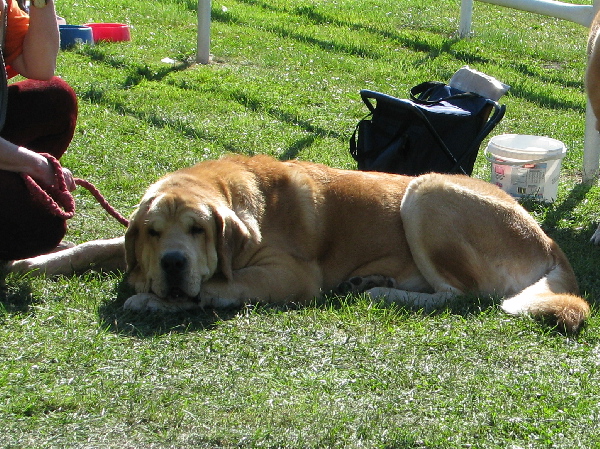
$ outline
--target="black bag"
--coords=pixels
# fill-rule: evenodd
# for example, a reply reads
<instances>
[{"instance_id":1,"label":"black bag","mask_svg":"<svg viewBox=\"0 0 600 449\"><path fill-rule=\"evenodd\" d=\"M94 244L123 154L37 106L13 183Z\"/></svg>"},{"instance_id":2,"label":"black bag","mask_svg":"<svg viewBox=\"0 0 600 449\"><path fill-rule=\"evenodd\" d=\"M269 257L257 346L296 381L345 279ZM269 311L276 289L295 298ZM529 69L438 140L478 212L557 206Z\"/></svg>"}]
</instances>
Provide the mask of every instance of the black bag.
<instances>
[{"instance_id":1,"label":"black bag","mask_svg":"<svg viewBox=\"0 0 600 449\"><path fill-rule=\"evenodd\" d=\"M440 82L425 82L411 89L411 100L399 99L385 94L361 89L360 94L371 113L359 122L350 141L350 151L360 170L379 171L410 175L417 175L430 172L471 174L481 142L504 116L505 106L477 94L458 90ZM375 107L370 100L376 100Z\"/></svg>"}]
</instances>

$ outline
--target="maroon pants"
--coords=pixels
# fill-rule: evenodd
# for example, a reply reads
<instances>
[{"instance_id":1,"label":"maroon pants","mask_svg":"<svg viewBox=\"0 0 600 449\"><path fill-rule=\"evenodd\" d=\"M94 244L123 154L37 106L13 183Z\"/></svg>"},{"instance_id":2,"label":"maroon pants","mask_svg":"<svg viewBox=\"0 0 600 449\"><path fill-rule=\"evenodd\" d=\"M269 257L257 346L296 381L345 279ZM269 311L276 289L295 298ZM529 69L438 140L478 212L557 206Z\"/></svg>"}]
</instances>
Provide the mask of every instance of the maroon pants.
<instances>
[{"instance_id":1,"label":"maroon pants","mask_svg":"<svg viewBox=\"0 0 600 449\"><path fill-rule=\"evenodd\" d=\"M48 153L60 159L72 140L77 118L77 98L72 88L60 78L55 77L48 81L27 80L10 84L8 90L8 107L5 125L0 134L6 140L40 153ZM20 175L16 173L0 170L0 260L11 260L25 258L43 254L55 248L65 235L67 227L65 220L51 214L32 199Z\"/></svg>"}]
</instances>

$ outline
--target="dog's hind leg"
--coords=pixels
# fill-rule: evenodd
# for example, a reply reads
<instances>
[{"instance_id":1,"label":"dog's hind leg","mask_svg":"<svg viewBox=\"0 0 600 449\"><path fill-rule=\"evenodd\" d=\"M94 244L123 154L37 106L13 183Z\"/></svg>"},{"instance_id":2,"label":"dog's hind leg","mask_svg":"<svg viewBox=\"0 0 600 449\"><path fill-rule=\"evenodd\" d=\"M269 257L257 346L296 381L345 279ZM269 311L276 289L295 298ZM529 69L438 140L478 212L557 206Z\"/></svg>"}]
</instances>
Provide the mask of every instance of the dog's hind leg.
<instances>
[{"instance_id":1,"label":"dog's hind leg","mask_svg":"<svg viewBox=\"0 0 600 449\"><path fill-rule=\"evenodd\" d=\"M400 207L408 242L417 267L435 292L446 292L502 295L509 298L503 304L503 309L510 314L528 314L535 318L547 321L568 333L576 333L590 314L589 306L579 294L576 278L567 259L556 243L547 236L527 211L517 204L514 200L494 186L469 178L426 175L412 180Z\"/></svg>"}]
</instances>

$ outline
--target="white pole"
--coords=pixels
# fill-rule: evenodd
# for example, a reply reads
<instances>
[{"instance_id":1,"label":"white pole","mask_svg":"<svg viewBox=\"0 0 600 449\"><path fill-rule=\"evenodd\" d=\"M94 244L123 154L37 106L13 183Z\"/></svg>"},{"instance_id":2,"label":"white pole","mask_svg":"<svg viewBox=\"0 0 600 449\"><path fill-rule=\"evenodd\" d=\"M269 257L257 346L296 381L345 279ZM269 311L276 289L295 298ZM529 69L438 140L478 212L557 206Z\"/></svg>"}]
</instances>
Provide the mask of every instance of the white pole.
<instances>
[{"instance_id":1,"label":"white pole","mask_svg":"<svg viewBox=\"0 0 600 449\"><path fill-rule=\"evenodd\" d=\"M459 37L463 38L469 36L471 31L472 18L473 8L473 0L461 0L460 22L459 29Z\"/></svg>"},{"instance_id":2,"label":"white pole","mask_svg":"<svg viewBox=\"0 0 600 449\"><path fill-rule=\"evenodd\" d=\"M196 62L203 64L208 64L210 60L210 36L211 14L211 0L198 0L197 21L198 19L197 46L197 51Z\"/></svg>"},{"instance_id":3,"label":"white pole","mask_svg":"<svg viewBox=\"0 0 600 449\"><path fill-rule=\"evenodd\" d=\"M599 159L600 145L600 135L596 129L596 118L588 100L586 108L586 114L584 144L583 171L583 181L585 182L593 180L598 174L600 158Z\"/></svg>"}]
</instances>

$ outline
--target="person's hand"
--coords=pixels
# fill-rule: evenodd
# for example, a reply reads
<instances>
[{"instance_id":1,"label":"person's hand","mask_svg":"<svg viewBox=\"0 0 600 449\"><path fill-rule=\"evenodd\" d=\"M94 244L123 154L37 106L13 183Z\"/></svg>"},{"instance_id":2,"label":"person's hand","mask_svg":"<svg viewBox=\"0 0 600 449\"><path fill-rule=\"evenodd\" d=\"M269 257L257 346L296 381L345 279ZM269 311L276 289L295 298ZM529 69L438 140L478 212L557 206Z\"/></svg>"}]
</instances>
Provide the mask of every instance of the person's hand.
<instances>
[{"instance_id":1,"label":"person's hand","mask_svg":"<svg viewBox=\"0 0 600 449\"><path fill-rule=\"evenodd\" d=\"M30 174L42 187L46 187L54 185L57 185L57 177L53 167L45 157L39 156L38 162L40 163L37 170ZM61 166L62 174L64 178L67 189L72 192L76 189L74 178L70 170Z\"/></svg>"},{"instance_id":2,"label":"person's hand","mask_svg":"<svg viewBox=\"0 0 600 449\"><path fill-rule=\"evenodd\" d=\"M70 170L66 168L62 167L62 170L66 185L67 189L71 192L75 190L77 186L76 185L74 178Z\"/></svg>"}]
</instances>

